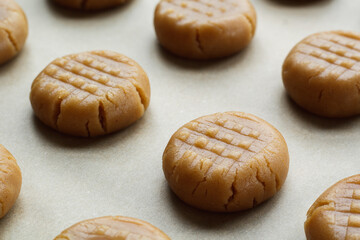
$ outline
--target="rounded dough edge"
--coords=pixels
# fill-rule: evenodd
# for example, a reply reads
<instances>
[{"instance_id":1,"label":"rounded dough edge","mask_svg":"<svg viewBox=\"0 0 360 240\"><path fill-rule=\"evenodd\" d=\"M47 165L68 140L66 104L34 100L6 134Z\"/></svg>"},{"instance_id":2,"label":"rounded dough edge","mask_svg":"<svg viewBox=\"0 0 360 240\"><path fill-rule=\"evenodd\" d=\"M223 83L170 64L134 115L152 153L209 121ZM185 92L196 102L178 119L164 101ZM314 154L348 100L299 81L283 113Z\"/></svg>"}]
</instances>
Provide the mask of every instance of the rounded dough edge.
<instances>
[{"instance_id":1,"label":"rounded dough edge","mask_svg":"<svg viewBox=\"0 0 360 240\"><path fill-rule=\"evenodd\" d=\"M6 170L5 172L0 171L0 177L3 181L0 181L0 218L4 217L9 211L15 203L19 195L21 189L22 181L22 177L20 168L17 164L16 160L8 150L4 146L0 144L0 164L1 162L0 168L5 166Z\"/></svg>"}]
</instances>

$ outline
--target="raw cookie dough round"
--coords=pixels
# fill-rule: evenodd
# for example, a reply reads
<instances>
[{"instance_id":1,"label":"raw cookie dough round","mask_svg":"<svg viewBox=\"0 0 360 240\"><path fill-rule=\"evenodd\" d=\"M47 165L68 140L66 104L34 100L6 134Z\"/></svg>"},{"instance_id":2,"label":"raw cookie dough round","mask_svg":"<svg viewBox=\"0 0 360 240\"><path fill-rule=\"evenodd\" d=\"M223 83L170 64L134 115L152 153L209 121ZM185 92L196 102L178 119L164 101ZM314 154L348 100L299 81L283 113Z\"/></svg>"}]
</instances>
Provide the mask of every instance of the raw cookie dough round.
<instances>
[{"instance_id":1,"label":"raw cookie dough round","mask_svg":"<svg viewBox=\"0 0 360 240\"><path fill-rule=\"evenodd\" d=\"M239 51L248 45L254 36L256 25L256 14L254 9L249 0L161 0L155 11L154 24L158 40L166 49L175 54L182 57L194 59L210 59L228 56Z\"/></svg>"},{"instance_id":2,"label":"raw cookie dough round","mask_svg":"<svg viewBox=\"0 0 360 240\"><path fill-rule=\"evenodd\" d=\"M201 117L190 122L181 127L171 138L163 154L163 168L165 176L171 188L180 199L192 206L205 210L220 212L231 212L249 209L273 196L282 186L287 176L289 164L289 158L287 146L283 137L275 128L265 121L253 115L239 112L225 112Z\"/></svg>"},{"instance_id":3,"label":"raw cookie dough round","mask_svg":"<svg viewBox=\"0 0 360 240\"><path fill-rule=\"evenodd\" d=\"M118 6L128 1L129 0L51 0L54 2L59 5L69 8L83 10L101 10Z\"/></svg>"},{"instance_id":4,"label":"raw cookie dough round","mask_svg":"<svg viewBox=\"0 0 360 240\"><path fill-rule=\"evenodd\" d=\"M311 35L303 40L294 47L287 57L283 65L283 82L287 92L296 103L305 109L320 116L331 117L349 117L360 113L360 34L350 32L338 31L324 32Z\"/></svg>"},{"instance_id":5,"label":"raw cookie dough round","mask_svg":"<svg viewBox=\"0 0 360 240\"><path fill-rule=\"evenodd\" d=\"M11 154L5 147L0 144L0 218L4 217L14 204L17 199L20 192L21 187L22 183L22 178L20 169L15 159Z\"/></svg>"},{"instance_id":6,"label":"raw cookie dough round","mask_svg":"<svg viewBox=\"0 0 360 240\"><path fill-rule=\"evenodd\" d=\"M141 67L133 60L123 55L110 51L93 51L69 55L55 60L51 63L37 76L32 85L30 96L32 106L37 117L45 124L61 132L76 136L96 136L110 133L126 127L141 118L149 104L150 98L150 87L148 77Z\"/></svg>"},{"instance_id":7,"label":"raw cookie dough round","mask_svg":"<svg viewBox=\"0 0 360 240\"><path fill-rule=\"evenodd\" d=\"M0 64L2 64L13 58L22 48L26 40L28 33L28 25L26 17L23 11L19 5L15 1L11 0L1 0L0 3Z\"/></svg>"},{"instance_id":8,"label":"raw cookie dough round","mask_svg":"<svg viewBox=\"0 0 360 240\"><path fill-rule=\"evenodd\" d=\"M119 216L110 216L106 217L102 217L83 221L76 224L65 230L53 240L92 240L96 239L117 240L134 240L138 239L161 240L170 240L170 238L163 232L152 225L144 221L132 218Z\"/></svg>"},{"instance_id":9,"label":"raw cookie dough round","mask_svg":"<svg viewBox=\"0 0 360 240\"><path fill-rule=\"evenodd\" d=\"M325 191L314 203L309 210L307 214L307 219L305 223L305 232L308 240L350 240L360 239L360 175L354 175L338 182Z\"/></svg>"}]
</instances>

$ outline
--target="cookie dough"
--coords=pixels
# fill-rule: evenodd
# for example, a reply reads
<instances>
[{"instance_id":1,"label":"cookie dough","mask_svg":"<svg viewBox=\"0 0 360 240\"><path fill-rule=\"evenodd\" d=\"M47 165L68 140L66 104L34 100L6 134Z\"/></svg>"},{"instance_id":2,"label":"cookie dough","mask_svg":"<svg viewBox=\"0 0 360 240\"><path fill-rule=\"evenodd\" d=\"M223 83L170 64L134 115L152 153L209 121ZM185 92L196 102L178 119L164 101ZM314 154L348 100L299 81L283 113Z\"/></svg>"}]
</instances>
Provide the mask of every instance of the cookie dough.
<instances>
[{"instance_id":1,"label":"cookie dough","mask_svg":"<svg viewBox=\"0 0 360 240\"><path fill-rule=\"evenodd\" d=\"M110 216L108 217L104 217L87 220L78 223L65 230L58 236L53 240L93 240L97 239L116 240L139 240L143 239L154 240L170 240L170 238L160 230L148 223L144 221L132 218L127 217L115 216Z\"/></svg>"},{"instance_id":2,"label":"cookie dough","mask_svg":"<svg viewBox=\"0 0 360 240\"><path fill-rule=\"evenodd\" d=\"M17 199L20 192L21 187L22 183L22 178L20 169L15 159L11 154L5 147L0 144L0 218L4 217L7 213L12 207Z\"/></svg>"},{"instance_id":3,"label":"cookie dough","mask_svg":"<svg viewBox=\"0 0 360 240\"><path fill-rule=\"evenodd\" d=\"M325 191L314 203L309 210L307 214L307 219L305 223L305 232L308 240L353 240L360 239L360 175L354 175L338 182Z\"/></svg>"},{"instance_id":4,"label":"cookie dough","mask_svg":"<svg viewBox=\"0 0 360 240\"><path fill-rule=\"evenodd\" d=\"M256 25L256 14L252 4L249 0L161 0L157 6L155 12L154 22L156 34L159 41L162 46L171 52L182 57L194 59L210 59L223 57L231 55L241 50L247 46L254 36Z\"/></svg>"},{"instance_id":5,"label":"cookie dough","mask_svg":"<svg viewBox=\"0 0 360 240\"><path fill-rule=\"evenodd\" d=\"M287 146L283 137L275 128L265 121L253 115L239 112L225 112L201 117L190 122L181 127L171 138L163 154L163 171L170 187L179 198L190 205L205 210L220 212L230 212L243 210L251 208L272 197L282 186L287 176L289 164L289 158Z\"/></svg>"},{"instance_id":6,"label":"cookie dough","mask_svg":"<svg viewBox=\"0 0 360 240\"><path fill-rule=\"evenodd\" d=\"M19 5L15 1L11 0L1 0L0 3L0 65L8 61L18 54L23 47L25 43L28 33L28 25L26 17L23 11Z\"/></svg>"},{"instance_id":7,"label":"cookie dough","mask_svg":"<svg viewBox=\"0 0 360 240\"><path fill-rule=\"evenodd\" d=\"M30 98L33 109L37 117L44 123L60 132L76 136L95 136L102 135L117 131L126 127L142 117L149 104L150 98L150 87L147 75L141 67L133 60L123 55L110 51L93 51L69 55L55 60L51 63L37 76L32 85L31 89Z\"/></svg>"},{"instance_id":8,"label":"cookie dough","mask_svg":"<svg viewBox=\"0 0 360 240\"><path fill-rule=\"evenodd\" d=\"M283 83L290 97L299 105L305 109L313 113L321 116L338 118L339 117L348 117L360 114L360 34L351 32L337 31L332 31L313 34L298 43L291 51L287 57L283 65Z\"/></svg>"},{"instance_id":9,"label":"cookie dough","mask_svg":"<svg viewBox=\"0 0 360 240\"><path fill-rule=\"evenodd\" d=\"M59 5L69 8L81 10L101 10L118 6L128 1L129 0L51 0L54 2Z\"/></svg>"}]
</instances>

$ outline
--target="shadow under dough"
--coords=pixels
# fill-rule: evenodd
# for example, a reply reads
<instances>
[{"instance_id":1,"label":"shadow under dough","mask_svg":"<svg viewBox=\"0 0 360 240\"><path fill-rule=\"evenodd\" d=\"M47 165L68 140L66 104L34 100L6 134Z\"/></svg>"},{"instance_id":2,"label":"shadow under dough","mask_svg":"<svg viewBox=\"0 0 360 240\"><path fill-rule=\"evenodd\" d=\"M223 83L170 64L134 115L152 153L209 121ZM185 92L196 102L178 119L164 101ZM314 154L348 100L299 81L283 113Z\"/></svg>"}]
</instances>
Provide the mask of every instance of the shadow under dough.
<instances>
[{"instance_id":1,"label":"shadow under dough","mask_svg":"<svg viewBox=\"0 0 360 240\"><path fill-rule=\"evenodd\" d=\"M272 2L278 4L292 6L310 5L317 4L323 4L331 2L333 0L268 0L266 1Z\"/></svg>"},{"instance_id":2,"label":"shadow under dough","mask_svg":"<svg viewBox=\"0 0 360 240\"><path fill-rule=\"evenodd\" d=\"M48 8L54 14L70 18L92 18L110 16L113 14L118 14L123 11L124 11L129 7L130 7L135 0L129 0L121 5L114 7L105 9L97 10L90 10L88 11L80 9L75 9L67 8L57 4L52 0L45 0Z\"/></svg>"},{"instance_id":3,"label":"shadow under dough","mask_svg":"<svg viewBox=\"0 0 360 240\"><path fill-rule=\"evenodd\" d=\"M23 209L24 204L21 195L20 195L13 206L12 207L3 218L0 219L0 239L6 239L2 237L2 233L9 229L9 225L10 227L22 214L24 210Z\"/></svg>"},{"instance_id":4,"label":"shadow under dough","mask_svg":"<svg viewBox=\"0 0 360 240\"><path fill-rule=\"evenodd\" d=\"M283 102L284 102L286 110L290 112L292 116L293 115L294 115L299 119L320 129L332 129L339 128L337 129L346 128L351 128L353 124L357 123L360 118L357 116L345 118L332 118L322 117L314 114L302 108L293 101L287 94L284 89L282 96L281 95L282 101Z\"/></svg>"},{"instance_id":5,"label":"shadow under dough","mask_svg":"<svg viewBox=\"0 0 360 240\"><path fill-rule=\"evenodd\" d=\"M19 63L21 62L21 59L22 57L27 55L28 47L27 49L26 44L25 42L25 46L13 57L6 62L0 65L0 81L1 79L2 73L6 73L6 71L12 71L9 69L16 68L17 68Z\"/></svg>"},{"instance_id":6,"label":"shadow under dough","mask_svg":"<svg viewBox=\"0 0 360 240\"><path fill-rule=\"evenodd\" d=\"M115 144L120 144L120 142L125 141L133 135L141 132L143 128L147 125L149 120L145 115L149 115L148 110L144 116L127 127L118 131L111 133L95 137L80 137L68 135L57 131L48 126L43 123L33 114L32 116L35 134L40 138L46 142L58 146L66 148L84 148L100 146L103 147L110 147Z\"/></svg>"},{"instance_id":7,"label":"shadow under dough","mask_svg":"<svg viewBox=\"0 0 360 240\"><path fill-rule=\"evenodd\" d=\"M245 61L245 60L250 52L251 44L239 52L233 54L229 56L221 58L206 60L198 60L190 59L178 56L165 49L155 38L154 42L154 46L158 50L156 51L160 59L167 63L169 63L177 67L180 67L184 69L194 70L197 69L202 70L207 69L211 69L215 67L227 66L232 63L236 61L237 65L239 61Z\"/></svg>"},{"instance_id":8,"label":"shadow under dough","mask_svg":"<svg viewBox=\"0 0 360 240\"><path fill-rule=\"evenodd\" d=\"M251 221L259 221L259 216L263 217L273 209L273 206L277 201L281 194L281 191L275 194L275 196L251 209L246 210L237 212L225 213L207 212L209 211L200 210L185 203L175 195L167 184L164 184L164 188L166 188L167 195L171 202L169 203L174 210L175 215L180 219L185 222L189 222L203 229L220 229L239 228L240 225L246 228L249 223L251 224Z\"/></svg>"}]
</instances>

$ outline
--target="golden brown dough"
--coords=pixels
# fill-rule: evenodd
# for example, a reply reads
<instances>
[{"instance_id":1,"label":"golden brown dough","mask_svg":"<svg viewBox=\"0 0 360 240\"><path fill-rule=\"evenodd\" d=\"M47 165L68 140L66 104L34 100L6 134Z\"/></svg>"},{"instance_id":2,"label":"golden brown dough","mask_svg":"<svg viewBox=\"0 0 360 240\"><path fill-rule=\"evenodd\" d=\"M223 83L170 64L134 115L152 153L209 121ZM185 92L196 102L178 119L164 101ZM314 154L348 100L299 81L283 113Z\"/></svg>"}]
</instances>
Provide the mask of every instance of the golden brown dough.
<instances>
[{"instance_id":1,"label":"golden brown dough","mask_svg":"<svg viewBox=\"0 0 360 240\"><path fill-rule=\"evenodd\" d=\"M14 204L17 199L20 192L22 182L22 178L20 169L15 159L11 154L5 147L0 144L0 218L4 217Z\"/></svg>"},{"instance_id":2,"label":"golden brown dough","mask_svg":"<svg viewBox=\"0 0 360 240\"><path fill-rule=\"evenodd\" d=\"M325 191L314 203L309 210L307 214L307 219L305 223L305 232L308 240L356 240L360 239L360 175L354 175L338 182Z\"/></svg>"},{"instance_id":3,"label":"golden brown dough","mask_svg":"<svg viewBox=\"0 0 360 240\"><path fill-rule=\"evenodd\" d=\"M248 209L268 199L280 190L287 176L289 164L289 157L286 143L282 136L275 128L265 121L253 115L239 112L225 112L201 117L190 122L181 127L171 138L164 152L163 159L163 168L165 176L171 188L180 199L192 206L205 210L220 212L230 212Z\"/></svg>"},{"instance_id":4,"label":"golden brown dough","mask_svg":"<svg viewBox=\"0 0 360 240\"><path fill-rule=\"evenodd\" d=\"M254 36L256 25L256 14L254 9L249 0L161 0L155 11L154 24L158 40L166 49L175 54L182 57L196 59L208 59L224 57L236 53L248 45Z\"/></svg>"},{"instance_id":5,"label":"golden brown dough","mask_svg":"<svg viewBox=\"0 0 360 240\"><path fill-rule=\"evenodd\" d=\"M87 220L78 223L65 230L58 236L53 240L170 240L170 238L160 230L148 223L144 221L132 218L127 217L115 216L110 216L108 217L104 217Z\"/></svg>"},{"instance_id":6,"label":"golden brown dough","mask_svg":"<svg viewBox=\"0 0 360 240\"><path fill-rule=\"evenodd\" d=\"M13 58L22 48L26 40L28 33L28 25L26 17L23 11L19 5L15 1L11 0L1 0L0 3L0 64L2 64Z\"/></svg>"},{"instance_id":7,"label":"golden brown dough","mask_svg":"<svg viewBox=\"0 0 360 240\"><path fill-rule=\"evenodd\" d=\"M51 0L58 4L62 6L74 9L85 10L100 10L115 7L124 3L128 1L129 0Z\"/></svg>"},{"instance_id":8,"label":"golden brown dough","mask_svg":"<svg viewBox=\"0 0 360 240\"><path fill-rule=\"evenodd\" d=\"M57 59L52 62L37 76L32 85L30 96L31 103L36 116L45 124L61 132L76 136L96 136L110 133L126 127L141 118L149 104L150 98L150 87L147 75L139 65L131 59L123 55L109 51L93 51L70 55Z\"/></svg>"},{"instance_id":9,"label":"golden brown dough","mask_svg":"<svg viewBox=\"0 0 360 240\"><path fill-rule=\"evenodd\" d=\"M291 98L299 105L305 109L320 116L331 117L349 117L360 113L360 34L350 32L336 31L313 34L303 40L294 47L287 57L283 65L283 82L286 89Z\"/></svg>"}]
</instances>

